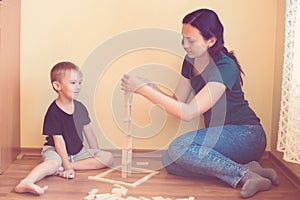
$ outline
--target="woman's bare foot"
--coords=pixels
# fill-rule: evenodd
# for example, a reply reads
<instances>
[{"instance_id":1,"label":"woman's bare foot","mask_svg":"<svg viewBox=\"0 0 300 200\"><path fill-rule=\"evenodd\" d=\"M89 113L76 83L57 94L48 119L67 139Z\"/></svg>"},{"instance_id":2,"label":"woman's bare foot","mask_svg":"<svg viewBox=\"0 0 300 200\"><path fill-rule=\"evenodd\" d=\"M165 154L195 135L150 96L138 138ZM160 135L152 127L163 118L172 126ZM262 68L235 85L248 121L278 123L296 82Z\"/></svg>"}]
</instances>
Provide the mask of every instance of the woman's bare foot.
<instances>
[{"instance_id":1,"label":"woman's bare foot","mask_svg":"<svg viewBox=\"0 0 300 200\"><path fill-rule=\"evenodd\" d=\"M279 181L278 180L278 176L275 170L271 168L264 168L256 161L252 161L244 165L247 169L251 170L251 171L256 173L263 177L267 178L272 181L273 185L278 185Z\"/></svg>"},{"instance_id":2,"label":"woman's bare foot","mask_svg":"<svg viewBox=\"0 0 300 200\"><path fill-rule=\"evenodd\" d=\"M40 195L44 194L44 193L48 188L48 186L45 186L42 188L39 186L35 184L25 180L22 180L15 188L15 192L20 193L31 193L36 195Z\"/></svg>"},{"instance_id":3,"label":"woman's bare foot","mask_svg":"<svg viewBox=\"0 0 300 200\"><path fill-rule=\"evenodd\" d=\"M270 180L259 175L251 171L248 171L242 179L241 181L242 187L240 194L243 198L247 198L251 197L257 193L258 192L269 190L271 188L272 184Z\"/></svg>"}]
</instances>

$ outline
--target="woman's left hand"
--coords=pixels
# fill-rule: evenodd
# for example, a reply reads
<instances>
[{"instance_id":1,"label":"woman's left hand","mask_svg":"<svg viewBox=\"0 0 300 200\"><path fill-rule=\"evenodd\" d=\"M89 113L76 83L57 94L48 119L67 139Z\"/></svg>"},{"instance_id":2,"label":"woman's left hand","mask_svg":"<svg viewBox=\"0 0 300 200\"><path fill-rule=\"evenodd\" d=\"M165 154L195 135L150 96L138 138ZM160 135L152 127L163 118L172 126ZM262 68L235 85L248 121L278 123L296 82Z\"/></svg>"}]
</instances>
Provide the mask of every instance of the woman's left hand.
<instances>
[{"instance_id":1,"label":"woman's left hand","mask_svg":"<svg viewBox=\"0 0 300 200\"><path fill-rule=\"evenodd\" d=\"M122 90L137 93L139 93L139 90L144 86L150 84L150 81L141 77L136 76L134 75L124 74L122 79L121 80L121 88Z\"/></svg>"}]
</instances>

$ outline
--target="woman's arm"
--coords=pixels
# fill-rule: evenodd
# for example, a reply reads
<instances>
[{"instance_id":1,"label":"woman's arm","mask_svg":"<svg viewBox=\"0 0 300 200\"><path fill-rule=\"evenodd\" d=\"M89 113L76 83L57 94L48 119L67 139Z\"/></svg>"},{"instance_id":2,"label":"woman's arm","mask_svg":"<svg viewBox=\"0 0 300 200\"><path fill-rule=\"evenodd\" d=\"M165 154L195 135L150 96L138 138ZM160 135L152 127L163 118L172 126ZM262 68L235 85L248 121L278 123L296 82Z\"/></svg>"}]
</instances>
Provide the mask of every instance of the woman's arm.
<instances>
[{"instance_id":1,"label":"woman's arm","mask_svg":"<svg viewBox=\"0 0 300 200\"><path fill-rule=\"evenodd\" d=\"M174 94L176 98L175 99L181 102L187 102L192 92L192 89L190 84L190 80L184 77L180 77L180 79L175 90Z\"/></svg>"},{"instance_id":2,"label":"woman's arm","mask_svg":"<svg viewBox=\"0 0 300 200\"><path fill-rule=\"evenodd\" d=\"M186 102L188 99L191 93L190 80L186 78L182 77L181 77L173 94L171 95L168 94L163 91L156 85L148 80L141 77L139 77L135 76L136 79L139 79L139 81L144 83L144 84L149 86L155 90L169 97L182 102ZM126 74L125 76L127 76Z\"/></svg>"},{"instance_id":3,"label":"woman's arm","mask_svg":"<svg viewBox=\"0 0 300 200\"><path fill-rule=\"evenodd\" d=\"M83 127L83 131L87 140L87 144L88 143L90 148L96 149L100 149L99 148L98 144L97 139L91 126L91 124L88 124Z\"/></svg>"},{"instance_id":4,"label":"woman's arm","mask_svg":"<svg viewBox=\"0 0 300 200\"><path fill-rule=\"evenodd\" d=\"M159 92L148 85L144 83L139 81L135 76L124 75L122 82L122 89L128 91L132 91L143 96L149 100L153 103L158 105L164 109L169 113L177 117L186 121L189 121L199 116L211 108L220 98L225 91L226 87L221 83L215 82L211 82L207 83L205 87L188 103L178 101L167 96Z\"/></svg>"}]
</instances>

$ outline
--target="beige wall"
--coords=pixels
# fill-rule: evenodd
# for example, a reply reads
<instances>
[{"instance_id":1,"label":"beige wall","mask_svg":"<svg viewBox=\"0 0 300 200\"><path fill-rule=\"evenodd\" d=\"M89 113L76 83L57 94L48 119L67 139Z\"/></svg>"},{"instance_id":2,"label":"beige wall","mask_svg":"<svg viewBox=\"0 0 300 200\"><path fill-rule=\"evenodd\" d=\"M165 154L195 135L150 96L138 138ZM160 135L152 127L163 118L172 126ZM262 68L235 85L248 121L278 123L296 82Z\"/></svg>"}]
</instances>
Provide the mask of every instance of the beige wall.
<instances>
[{"instance_id":1,"label":"beige wall","mask_svg":"<svg viewBox=\"0 0 300 200\"><path fill-rule=\"evenodd\" d=\"M113 37L119 34L123 35L129 31L152 27L180 34L182 17L190 11L204 7L211 8L217 12L225 28L225 44L230 50L234 50L246 74L244 89L250 104L259 116L267 133L269 150L271 138L273 103L273 91L275 62L277 1L271 0L253 0L249 1L231 0L222 1L216 0L205 1L193 0L180 1L168 0L156 0L148 1L134 0L128 1L114 0L110 1L90 0L85 1L75 0L43 0L27 0L22 2L21 21L21 147L39 147L44 143L44 138L41 134L43 118L48 106L56 96L52 90L49 81L49 71L56 62L63 60L70 60L84 67L85 75L83 85L83 94L79 98L86 103L91 114L100 144L105 148L111 148L120 145L120 139L121 131L116 122L122 118L122 94L119 88L118 82L123 73L133 70L137 70L145 66L155 66L147 68L146 75L152 80L162 81L167 75L175 78L166 83L171 91L176 83L176 73L180 71L181 57L160 49L140 49L120 55L111 60L102 76L93 77L92 71L99 75L99 68L103 68L100 63L124 45L103 51L103 42L117 41ZM134 148L152 149L163 148L178 134L194 128L197 121L178 125L179 121L159 110L143 99L135 96L133 114L135 122L138 127L135 132L137 138L134 142ZM90 62L96 66L88 65L94 52L99 53L99 58ZM97 79L92 87L87 87L96 77ZM133 37L126 45L137 42ZM174 48L180 47L179 41ZM165 66L159 70L158 65Z\"/></svg>"}]
</instances>

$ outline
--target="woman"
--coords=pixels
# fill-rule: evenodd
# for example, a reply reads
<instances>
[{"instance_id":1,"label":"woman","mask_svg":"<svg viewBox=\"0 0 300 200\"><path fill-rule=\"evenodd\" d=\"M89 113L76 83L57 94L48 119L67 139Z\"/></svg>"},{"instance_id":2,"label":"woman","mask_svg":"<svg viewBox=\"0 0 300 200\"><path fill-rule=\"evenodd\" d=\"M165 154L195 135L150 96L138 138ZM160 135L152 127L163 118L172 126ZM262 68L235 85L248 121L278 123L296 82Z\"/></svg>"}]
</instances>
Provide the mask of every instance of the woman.
<instances>
[{"instance_id":1,"label":"woman","mask_svg":"<svg viewBox=\"0 0 300 200\"><path fill-rule=\"evenodd\" d=\"M243 72L235 56L224 47L223 27L216 13L208 9L200 9L186 15L182 22L182 45L187 54L183 62L180 80L173 96L167 95L153 84L142 78L127 74L122 77L122 90L140 94L155 104L160 105L169 113L183 120L189 121L204 114L205 128L187 133L175 139L164 154L162 160L167 171L172 174L189 177L214 176L224 181L233 187L242 186L240 194L245 198L251 197L258 192L270 189L272 184L278 184L277 174L273 169L262 168L257 161L262 156L266 146L266 140L265 133L258 118L245 99L242 89L242 76ZM189 101L190 94L194 94L193 98Z\"/></svg>"}]
</instances>

